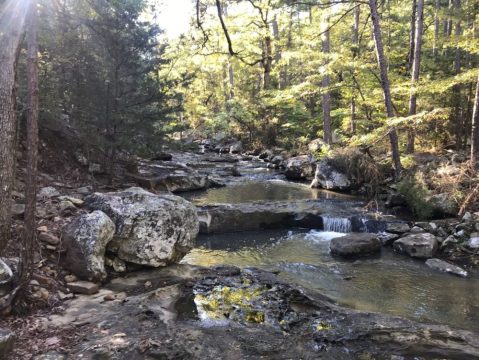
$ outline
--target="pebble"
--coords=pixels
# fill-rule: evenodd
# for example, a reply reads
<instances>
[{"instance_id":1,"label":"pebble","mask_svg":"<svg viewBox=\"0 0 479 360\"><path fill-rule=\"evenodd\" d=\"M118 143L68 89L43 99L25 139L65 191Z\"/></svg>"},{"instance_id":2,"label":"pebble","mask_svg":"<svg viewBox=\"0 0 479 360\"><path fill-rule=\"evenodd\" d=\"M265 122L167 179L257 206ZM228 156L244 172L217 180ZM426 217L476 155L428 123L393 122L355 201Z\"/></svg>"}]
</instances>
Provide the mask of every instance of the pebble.
<instances>
[{"instance_id":1,"label":"pebble","mask_svg":"<svg viewBox=\"0 0 479 360\"><path fill-rule=\"evenodd\" d=\"M67 284L67 286L73 293L80 294L91 295L96 294L99 290L99 286L96 284L91 282L83 281L75 281L77 282L72 282Z\"/></svg>"},{"instance_id":2,"label":"pebble","mask_svg":"<svg viewBox=\"0 0 479 360\"><path fill-rule=\"evenodd\" d=\"M79 279L74 275L66 275L64 278L65 282L68 283L76 282Z\"/></svg>"},{"instance_id":3,"label":"pebble","mask_svg":"<svg viewBox=\"0 0 479 360\"><path fill-rule=\"evenodd\" d=\"M40 241L47 243L54 246L58 245L61 241L58 237L50 233L46 232L41 232L38 237Z\"/></svg>"}]
</instances>

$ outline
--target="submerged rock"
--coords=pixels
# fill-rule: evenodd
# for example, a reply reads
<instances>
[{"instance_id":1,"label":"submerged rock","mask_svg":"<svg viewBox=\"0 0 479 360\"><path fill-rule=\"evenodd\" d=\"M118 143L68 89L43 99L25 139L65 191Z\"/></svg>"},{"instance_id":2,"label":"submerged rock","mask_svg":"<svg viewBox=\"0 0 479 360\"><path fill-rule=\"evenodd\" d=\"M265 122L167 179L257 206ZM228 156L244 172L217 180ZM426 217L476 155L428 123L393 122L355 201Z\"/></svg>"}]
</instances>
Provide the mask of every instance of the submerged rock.
<instances>
[{"instance_id":1,"label":"submerged rock","mask_svg":"<svg viewBox=\"0 0 479 360\"><path fill-rule=\"evenodd\" d=\"M309 156L305 155L302 156L294 157L287 160L286 164L286 168L285 175L287 179L294 180L298 180L309 179L313 177L315 173L316 165Z\"/></svg>"},{"instance_id":2,"label":"submerged rock","mask_svg":"<svg viewBox=\"0 0 479 360\"><path fill-rule=\"evenodd\" d=\"M316 171L315 174L314 179L311 184L311 187L316 188L323 188L329 190L341 190L339 191L349 190L351 187L351 182L348 178L348 176L336 168L326 160L322 160L317 163Z\"/></svg>"},{"instance_id":3,"label":"submerged rock","mask_svg":"<svg viewBox=\"0 0 479 360\"><path fill-rule=\"evenodd\" d=\"M333 255L349 258L355 258L374 254L380 252L382 245L380 240L376 234L360 233L351 233L344 236L332 239L330 245L330 250Z\"/></svg>"},{"instance_id":4,"label":"submerged rock","mask_svg":"<svg viewBox=\"0 0 479 360\"><path fill-rule=\"evenodd\" d=\"M64 261L64 266L80 278L91 280L104 280L106 277L104 258L107 245L112 240L115 233L115 225L109 217L102 211L95 211L91 213L79 216L70 223L65 230L63 236L67 250Z\"/></svg>"},{"instance_id":5,"label":"submerged rock","mask_svg":"<svg viewBox=\"0 0 479 360\"><path fill-rule=\"evenodd\" d=\"M146 265L155 267L162 266L178 261L193 247L199 230L199 222L195 207L191 203L180 197L173 195L156 195L140 188L130 188L121 192L103 193L96 193L90 196L86 200L87 207L92 210L100 210L104 212L114 221L116 228L114 239L109 245L109 249L116 254L122 260L142 265Z\"/></svg>"},{"instance_id":6,"label":"submerged rock","mask_svg":"<svg viewBox=\"0 0 479 360\"><path fill-rule=\"evenodd\" d=\"M463 277L467 277L468 275L467 271L458 266L454 265L442 260L435 258L431 259L426 260L426 265L431 268L440 271L444 272Z\"/></svg>"},{"instance_id":7,"label":"submerged rock","mask_svg":"<svg viewBox=\"0 0 479 360\"><path fill-rule=\"evenodd\" d=\"M434 255L438 247L438 241L436 237L432 234L428 233L420 233L406 236L395 241L393 245L394 249L399 252L407 254L412 257L421 258L432 258Z\"/></svg>"}]
</instances>

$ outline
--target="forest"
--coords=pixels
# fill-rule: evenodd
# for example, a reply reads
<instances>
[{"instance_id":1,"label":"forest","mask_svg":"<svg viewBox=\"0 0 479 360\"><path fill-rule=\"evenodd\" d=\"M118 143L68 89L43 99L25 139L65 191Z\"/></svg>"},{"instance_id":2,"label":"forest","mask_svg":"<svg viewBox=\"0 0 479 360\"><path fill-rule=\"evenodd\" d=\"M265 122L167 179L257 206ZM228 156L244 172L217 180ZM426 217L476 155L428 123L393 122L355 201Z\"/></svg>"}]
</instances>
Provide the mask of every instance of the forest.
<instances>
[{"instance_id":1,"label":"forest","mask_svg":"<svg viewBox=\"0 0 479 360\"><path fill-rule=\"evenodd\" d=\"M0 359L479 359L479 44L476 27L479 1L469 0L0 0Z\"/></svg>"}]
</instances>

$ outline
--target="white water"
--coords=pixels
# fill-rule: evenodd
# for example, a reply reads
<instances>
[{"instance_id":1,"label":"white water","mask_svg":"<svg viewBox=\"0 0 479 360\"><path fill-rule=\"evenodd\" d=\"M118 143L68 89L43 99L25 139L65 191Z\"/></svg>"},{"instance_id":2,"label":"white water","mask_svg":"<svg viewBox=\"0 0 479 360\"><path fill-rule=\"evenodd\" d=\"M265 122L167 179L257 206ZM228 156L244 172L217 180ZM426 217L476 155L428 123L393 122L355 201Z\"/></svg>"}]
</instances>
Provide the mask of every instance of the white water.
<instances>
[{"instance_id":1,"label":"white water","mask_svg":"<svg viewBox=\"0 0 479 360\"><path fill-rule=\"evenodd\" d=\"M322 216L323 222L323 228L325 232L348 233L352 232L352 224L349 218L338 218L334 217Z\"/></svg>"}]
</instances>

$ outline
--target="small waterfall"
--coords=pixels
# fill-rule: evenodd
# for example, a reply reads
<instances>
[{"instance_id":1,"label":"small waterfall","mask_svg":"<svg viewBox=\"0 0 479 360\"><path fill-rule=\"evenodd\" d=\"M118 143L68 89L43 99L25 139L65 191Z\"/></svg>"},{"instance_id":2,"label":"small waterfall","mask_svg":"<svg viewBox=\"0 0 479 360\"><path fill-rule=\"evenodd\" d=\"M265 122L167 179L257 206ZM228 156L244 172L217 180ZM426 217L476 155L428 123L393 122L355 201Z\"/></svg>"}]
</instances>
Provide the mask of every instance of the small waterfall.
<instances>
[{"instance_id":1,"label":"small waterfall","mask_svg":"<svg viewBox=\"0 0 479 360\"><path fill-rule=\"evenodd\" d=\"M343 233L348 233L352 232L352 223L350 219L348 218L338 218L334 217L322 216L323 224L323 230L326 231L336 232Z\"/></svg>"}]
</instances>

